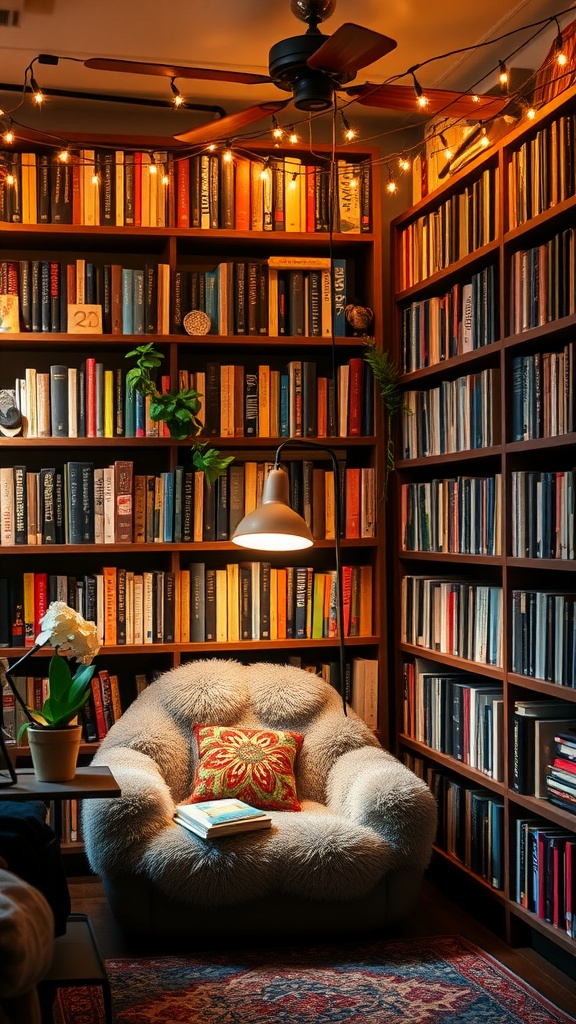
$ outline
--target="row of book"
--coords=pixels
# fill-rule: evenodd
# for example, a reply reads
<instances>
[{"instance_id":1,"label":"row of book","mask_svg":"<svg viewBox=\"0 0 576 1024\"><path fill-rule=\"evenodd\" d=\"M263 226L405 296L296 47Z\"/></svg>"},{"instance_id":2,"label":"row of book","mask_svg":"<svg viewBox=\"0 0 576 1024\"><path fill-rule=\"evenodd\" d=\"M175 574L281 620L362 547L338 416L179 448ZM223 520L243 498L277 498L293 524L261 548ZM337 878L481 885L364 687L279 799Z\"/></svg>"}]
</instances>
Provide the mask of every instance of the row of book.
<instances>
[{"instance_id":1,"label":"row of book","mask_svg":"<svg viewBox=\"0 0 576 1024\"><path fill-rule=\"evenodd\" d=\"M85 326L90 327L91 333L136 335L153 334L168 335L171 330L170 310L171 302L171 273L169 263L146 264L140 267L127 267L114 263L97 264L83 259L67 262L54 260L23 259L0 261L0 294L12 297L10 332L73 333ZM76 305L89 306L89 310L76 310Z\"/></svg>"},{"instance_id":2,"label":"row of book","mask_svg":"<svg viewBox=\"0 0 576 1024\"><path fill-rule=\"evenodd\" d=\"M516 557L572 559L576 556L575 502L576 491L575 470L562 471L511 471L511 484L512 513L511 518L511 554Z\"/></svg>"},{"instance_id":3,"label":"row of book","mask_svg":"<svg viewBox=\"0 0 576 1024\"><path fill-rule=\"evenodd\" d=\"M558 733L576 729L576 705L557 700L547 701L538 699L515 702L512 726L513 732L511 788L518 793L532 795L540 799L547 799L547 777L555 756L555 739Z\"/></svg>"},{"instance_id":4,"label":"row of book","mask_svg":"<svg viewBox=\"0 0 576 1024\"><path fill-rule=\"evenodd\" d=\"M574 228L568 228L542 244L512 253L510 268L510 334L515 335L575 313L576 305L573 283L576 270L576 246Z\"/></svg>"},{"instance_id":5,"label":"row of book","mask_svg":"<svg viewBox=\"0 0 576 1024\"><path fill-rule=\"evenodd\" d=\"M374 433L374 386L372 370L362 357L353 357L336 368L336 379L324 373L322 364L305 360L293 360L277 368L268 364L246 365L205 362L202 370L193 371L184 368L178 372L178 390L195 389L200 396L198 418L203 424L201 435L213 437L297 437L370 436ZM151 419L150 411L151 399L133 390L128 381L128 371L120 367L109 367L94 357L89 357L76 368L54 363L45 371L30 366L14 382L15 402L22 416L22 437L147 437L170 436L167 425ZM169 375L162 375L157 386L162 393L173 391Z\"/></svg>"},{"instance_id":6,"label":"row of book","mask_svg":"<svg viewBox=\"0 0 576 1024\"><path fill-rule=\"evenodd\" d=\"M421 658L416 658L403 663L403 730L406 735L484 773L494 779L502 781L504 777L503 750L503 685L454 670L447 670L437 663Z\"/></svg>"},{"instance_id":7,"label":"row of book","mask_svg":"<svg viewBox=\"0 0 576 1024\"><path fill-rule=\"evenodd\" d=\"M240 520L261 503L266 474L274 464L251 461L234 463L214 482L209 481L203 471L185 469L183 465L156 475L135 472L132 460L118 460L109 467L98 467L87 461L69 461L60 469L48 467L33 471L24 466L0 467L0 545L154 543L186 543L230 540ZM336 485L341 493L343 536L352 539L375 537L376 515L375 468L341 466L339 483L335 483L334 473L307 460L287 462L292 507L304 517L315 539L334 539L336 528Z\"/></svg>"},{"instance_id":8,"label":"row of book","mask_svg":"<svg viewBox=\"0 0 576 1024\"><path fill-rule=\"evenodd\" d=\"M502 474L486 477L459 477L401 484L401 504L402 546L404 550L427 551L485 555L501 555L501 536L500 523L502 504Z\"/></svg>"},{"instance_id":9,"label":"row of book","mask_svg":"<svg viewBox=\"0 0 576 1024\"><path fill-rule=\"evenodd\" d=\"M511 365L512 374L511 413L511 441L517 441L556 436L574 431L576 423L576 352L574 341L569 341L562 349L514 356Z\"/></svg>"},{"instance_id":10,"label":"row of book","mask_svg":"<svg viewBox=\"0 0 576 1024\"><path fill-rule=\"evenodd\" d=\"M576 835L565 828L553 825L535 817L520 817L515 820L515 873L513 897L518 904L542 920L566 933L570 938L576 938Z\"/></svg>"},{"instance_id":11,"label":"row of book","mask_svg":"<svg viewBox=\"0 0 576 1024\"><path fill-rule=\"evenodd\" d=\"M498 368L488 368L477 373L443 381L439 387L422 390L410 390L405 392L402 416L402 449L404 459L423 458L429 456L492 446L501 443L500 418L500 372Z\"/></svg>"},{"instance_id":12,"label":"row of book","mask_svg":"<svg viewBox=\"0 0 576 1024\"><path fill-rule=\"evenodd\" d=\"M337 164L334 221L330 226L330 168L326 165L303 163L300 157L275 155L258 159L224 153L182 156L164 151L135 151L87 148L68 153L65 160L58 155L0 151L0 222L35 224L41 223L114 226L163 227L267 231L272 230L310 232L334 230L344 232L370 231L370 163L338 159Z\"/></svg>"},{"instance_id":13,"label":"row of book","mask_svg":"<svg viewBox=\"0 0 576 1024\"><path fill-rule=\"evenodd\" d=\"M278 257L261 260L237 260L172 271L167 263L147 263L137 267L107 262L95 263L81 258L71 262L31 259L0 260L0 295L10 297L10 316L6 317L5 332L74 333L89 325L92 333L120 335L165 335L185 332L184 317L193 310L205 313L209 320L209 333L217 335L248 335L338 337L346 335L346 260L326 257Z\"/></svg>"},{"instance_id":14,"label":"row of book","mask_svg":"<svg viewBox=\"0 0 576 1024\"><path fill-rule=\"evenodd\" d=\"M489 665L502 666L502 588L478 583L474 584L462 580L405 575L401 583L401 638L403 642Z\"/></svg>"},{"instance_id":15,"label":"row of book","mask_svg":"<svg viewBox=\"0 0 576 1024\"><path fill-rule=\"evenodd\" d=\"M512 150L508 165L508 225L510 230L574 195L576 189L574 171L576 165L575 142L576 122L574 114L566 114L539 128L532 137L527 139L516 149Z\"/></svg>"},{"instance_id":16,"label":"row of book","mask_svg":"<svg viewBox=\"0 0 576 1024\"><path fill-rule=\"evenodd\" d=\"M409 373L492 343L497 339L496 310L498 306L497 299L495 265L491 264L472 276L470 282L463 283L457 282L443 295L418 300L402 309L402 356L404 373Z\"/></svg>"},{"instance_id":17,"label":"row of book","mask_svg":"<svg viewBox=\"0 0 576 1024\"><path fill-rule=\"evenodd\" d=\"M105 566L99 571L77 576L58 575L45 572L23 573L21 579L0 579L0 641L3 645L32 646L49 602L61 599L97 625L98 635L105 646L169 643L235 642L240 640L321 639L336 636L336 572L320 572L310 567L273 568L269 562L236 562L217 568L197 561L179 572L152 570L140 572L117 566ZM341 580L344 609L343 631L346 636L372 636L373 590L372 566L366 565L343 566Z\"/></svg>"},{"instance_id":18,"label":"row of book","mask_svg":"<svg viewBox=\"0 0 576 1024\"><path fill-rule=\"evenodd\" d=\"M256 335L305 337L342 337L346 335L346 315L347 263L346 259L323 257L270 257L267 261L226 261L209 270L175 270L172 321L174 333L183 333L185 313L200 309L210 318L209 333L219 335Z\"/></svg>"},{"instance_id":19,"label":"row of book","mask_svg":"<svg viewBox=\"0 0 576 1024\"><path fill-rule=\"evenodd\" d=\"M407 751L404 754L404 763L419 777L425 781L436 798L438 809L438 825L436 841L438 847L467 867L494 888L504 890L505 855L504 836L504 812L502 799L489 791L464 782L446 770L419 756Z\"/></svg>"},{"instance_id":20,"label":"row of book","mask_svg":"<svg viewBox=\"0 0 576 1024\"><path fill-rule=\"evenodd\" d=\"M416 219L401 231L398 258L400 265L400 290L407 289L428 278L495 239L496 235L496 221L497 169L486 168L478 179L466 186L462 192L451 196L434 210Z\"/></svg>"},{"instance_id":21,"label":"row of book","mask_svg":"<svg viewBox=\"0 0 576 1024\"><path fill-rule=\"evenodd\" d=\"M511 666L513 672L555 683L560 686L574 687L576 678L576 599L572 594L555 591L518 590L512 590L512 615L511 624L512 646Z\"/></svg>"}]
</instances>

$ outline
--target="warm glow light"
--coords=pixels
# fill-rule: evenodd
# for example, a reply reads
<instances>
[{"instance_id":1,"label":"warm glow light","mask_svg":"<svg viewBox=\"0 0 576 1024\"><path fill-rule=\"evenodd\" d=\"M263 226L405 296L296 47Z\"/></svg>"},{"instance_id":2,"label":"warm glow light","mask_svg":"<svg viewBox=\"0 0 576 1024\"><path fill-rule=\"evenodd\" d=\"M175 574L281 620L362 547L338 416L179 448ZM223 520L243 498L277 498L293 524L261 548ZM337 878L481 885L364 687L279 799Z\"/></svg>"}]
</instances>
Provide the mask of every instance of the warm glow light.
<instances>
[{"instance_id":1,"label":"warm glow light","mask_svg":"<svg viewBox=\"0 0 576 1024\"><path fill-rule=\"evenodd\" d=\"M161 181L162 181L162 185L167 186L169 185L169 176L167 175L163 175Z\"/></svg>"},{"instance_id":2,"label":"warm glow light","mask_svg":"<svg viewBox=\"0 0 576 1024\"><path fill-rule=\"evenodd\" d=\"M44 101L44 97L41 91L37 91L34 95L34 101L37 105L41 105Z\"/></svg>"},{"instance_id":3,"label":"warm glow light","mask_svg":"<svg viewBox=\"0 0 576 1024\"><path fill-rule=\"evenodd\" d=\"M3 139L5 143L10 144L14 141L14 134L11 130L7 130L3 135Z\"/></svg>"},{"instance_id":4,"label":"warm glow light","mask_svg":"<svg viewBox=\"0 0 576 1024\"><path fill-rule=\"evenodd\" d=\"M448 148L444 151L444 156L447 161L451 160L453 156L453 152Z\"/></svg>"},{"instance_id":5,"label":"warm glow light","mask_svg":"<svg viewBox=\"0 0 576 1024\"><path fill-rule=\"evenodd\" d=\"M397 190L397 186L395 181L394 180L390 180L387 185L387 190L390 194L394 194Z\"/></svg>"},{"instance_id":6,"label":"warm glow light","mask_svg":"<svg viewBox=\"0 0 576 1024\"><path fill-rule=\"evenodd\" d=\"M267 167L263 167L260 173L260 179L263 181L267 179L269 174L269 168Z\"/></svg>"},{"instance_id":7,"label":"warm glow light","mask_svg":"<svg viewBox=\"0 0 576 1024\"><path fill-rule=\"evenodd\" d=\"M487 135L483 135L480 141L481 145L485 148L490 144L489 139Z\"/></svg>"},{"instance_id":8,"label":"warm glow light","mask_svg":"<svg viewBox=\"0 0 576 1024\"><path fill-rule=\"evenodd\" d=\"M230 149L226 149L223 153L223 160L229 164L232 160L232 152Z\"/></svg>"},{"instance_id":9,"label":"warm glow light","mask_svg":"<svg viewBox=\"0 0 576 1024\"><path fill-rule=\"evenodd\" d=\"M556 58L558 65L562 67L566 65L568 61L568 59L566 55L562 52L560 52L557 56Z\"/></svg>"},{"instance_id":10,"label":"warm glow light","mask_svg":"<svg viewBox=\"0 0 576 1024\"><path fill-rule=\"evenodd\" d=\"M473 94L472 97L473 102L478 103L480 102L480 98L478 94Z\"/></svg>"},{"instance_id":11,"label":"warm glow light","mask_svg":"<svg viewBox=\"0 0 576 1024\"><path fill-rule=\"evenodd\" d=\"M13 175L9 173L6 177L6 181L8 185L13 185L15 180Z\"/></svg>"},{"instance_id":12,"label":"warm glow light","mask_svg":"<svg viewBox=\"0 0 576 1024\"><path fill-rule=\"evenodd\" d=\"M208 146L208 150L211 152L214 152L216 148L215 144L213 143Z\"/></svg>"},{"instance_id":13,"label":"warm glow light","mask_svg":"<svg viewBox=\"0 0 576 1024\"><path fill-rule=\"evenodd\" d=\"M68 161L69 157L69 152L66 150L62 150L58 155L58 160L61 162L65 163Z\"/></svg>"},{"instance_id":14,"label":"warm glow light","mask_svg":"<svg viewBox=\"0 0 576 1024\"><path fill-rule=\"evenodd\" d=\"M305 538L290 534L270 533L263 533L261 534L251 534L245 538L241 536L234 536L232 539L233 543L239 546L257 550L268 551L292 551L301 550L313 546L313 542Z\"/></svg>"},{"instance_id":15,"label":"warm glow light","mask_svg":"<svg viewBox=\"0 0 576 1024\"><path fill-rule=\"evenodd\" d=\"M508 71L504 62L500 61L499 63L500 71L499 77L499 81L502 86L506 86L509 80L509 76Z\"/></svg>"},{"instance_id":16,"label":"warm glow light","mask_svg":"<svg viewBox=\"0 0 576 1024\"><path fill-rule=\"evenodd\" d=\"M149 173L152 174L156 174L157 172L157 167L155 163L151 163L149 166Z\"/></svg>"},{"instance_id":17,"label":"warm glow light","mask_svg":"<svg viewBox=\"0 0 576 1024\"><path fill-rule=\"evenodd\" d=\"M283 133L283 129L278 126L273 129L272 134L275 139L279 139L282 138Z\"/></svg>"},{"instance_id":18,"label":"warm glow light","mask_svg":"<svg viewBox=\"0 0 576 1024\"><path fill-rule=\"evenodd\" d=\"M181 94L178 94L174 96L173 100L173 104L175 108L178 108L184 105L184 99Z\"/></svg>"},{"instance_id":19,"label":"warm glow light","mask_svg":"<svg viewBox=\"0 0 576 1024\"><path fill-rule=\"evenodd\" d=\"M409 171L411 166L410 161L405 158L400 158L399 161L399 168L403 171Z\"/></svg>"},{"instance_id":20,"label":"warm glow light","mask_svg":"<svg viewBox=\"0 0 576 1024\"><path fill-rule=\"evenodd\" d=\"M531 107L527 110L526 115L528 119L533 120L536 116L536 112L534 108Z\"/></svg>"},{"instance_id":21,"label":"warm glow light","mask_svg":"<svg viewBox=\"0 0 576 1024\"><path fill-rule=\"evenodd\" d=\"M357 178L354 177L350 179L349 184L350 188L355 189L358 187L358 182Z\"/></svg>"},{"instance_id":22,"label":"warm glow light","mask_svg":"<svg viewBox=\"0 0 576 1024\"><path fill-rule=\"evenodd\" d=\"M94 174L91 180L93 185L98 186L99 184L99 176L98 174Z\"/></svg>"},{"instance_id":23,"label":"warm glow light","mask_svg":"<svg viewBox=\"0 0 576 1024\"><path fill-rule=\"evenodd\" d=\"M423 94L419 96L418 95L417 102L419 107L423 109L426 108L429 102L428 98Z\"/></svg>"},{"instance_id":24,"label":"warm glow light","mask_svg":"<svg viewBox=\"0 0 576 1024\"><path fill-rule=\"evenodd\" d=\"M346 131L345 133L345 137L347 141L351 141L355 138L356 134L356 133L353 129L349 127Z\"/></svg>"},{"instance_id":25,"label":"warm glow light","mask_svg":"<svg viewBox=\"0 0 576 1024\"><path fill-rule=\"evenodd\" d=\"M298 136L293 127L292 129L291 127L289 137L289 142L292 144L296 144L299 140L298 141Z\"/></svg>"}]
</instances>

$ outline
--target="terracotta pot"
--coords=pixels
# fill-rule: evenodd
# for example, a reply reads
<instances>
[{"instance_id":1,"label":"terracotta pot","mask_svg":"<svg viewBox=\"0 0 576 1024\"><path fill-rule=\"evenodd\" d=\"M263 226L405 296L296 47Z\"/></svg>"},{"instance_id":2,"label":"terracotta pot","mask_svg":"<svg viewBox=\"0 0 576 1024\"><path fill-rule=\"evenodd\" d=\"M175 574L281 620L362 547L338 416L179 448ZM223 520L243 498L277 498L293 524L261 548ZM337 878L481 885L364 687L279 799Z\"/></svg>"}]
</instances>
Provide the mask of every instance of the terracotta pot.
<instances>
[{"instance_id":1,"label":"terracotta pot","mask_svg":"<svg viewBox=\"0 0 576 1024\"><path fill-rule=\"evenodd\" d=\"M30 727L27 731L32 762L37 780L43 782L64 782L72 780L75 776L78 755L81 739L81 725L74 725L60 729L41 729Z\"/></svg>"}]
</instances>

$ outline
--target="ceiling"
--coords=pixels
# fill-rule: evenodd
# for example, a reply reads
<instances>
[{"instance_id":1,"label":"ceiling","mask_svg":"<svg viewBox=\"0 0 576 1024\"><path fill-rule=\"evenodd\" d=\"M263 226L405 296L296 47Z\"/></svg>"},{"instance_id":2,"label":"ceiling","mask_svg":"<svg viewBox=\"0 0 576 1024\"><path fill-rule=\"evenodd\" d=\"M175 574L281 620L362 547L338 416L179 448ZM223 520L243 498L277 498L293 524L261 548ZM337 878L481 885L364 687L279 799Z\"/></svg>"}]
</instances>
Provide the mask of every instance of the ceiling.
<instances>
[{"instance_id":1,"label":"ceiling","mask_svg":"<svg viewBox=\"0 0 576 1024\"><path fill-rule=\"evenodd\" d=\"M167 78L120 74L85 69L81 60L98 56L268 73L268 51L276 41L305 32L305 25L293 16L288 0L133 0L0 0L0 10L20 7L19 27L0 27L0 101L5 110L13 109L21 97L5 85L21 88L26 67L41 51L81 61L62 60L56 67L35 64L35 76L42 90L67 90L113 97L132 97L165 102L171 98ZM356 81L379 83L437 55L477 44L556 13L551 0L529 0L504 6L501 0L485 0L475 3L458 0L397 0L391 5L378 0L337 0L335 13L321 28L328 35L348 20L397 39L398 48L357 75ZM525 30L493 46L475 50L473 54L456 54L422 68L417 74L421 85L467 90L472 88L532 34ZM217 104L230 114L248 105L286 97L271 84L246 85L179 80L177 84L190 103ZM175 134L199 123L210 116L187 108L162 111L166 134ZM535 67L541 62L556 32L551 26L534 42L531 53L514 56L512 63ZM13 115L22 123L37 126L50 124L50 101L40 114L28 98ZM383 118L383 112L352 106L349 113L363 117ZM495 83L493 74L476 87L482 93Z\"/></svg>"}]
</instances>

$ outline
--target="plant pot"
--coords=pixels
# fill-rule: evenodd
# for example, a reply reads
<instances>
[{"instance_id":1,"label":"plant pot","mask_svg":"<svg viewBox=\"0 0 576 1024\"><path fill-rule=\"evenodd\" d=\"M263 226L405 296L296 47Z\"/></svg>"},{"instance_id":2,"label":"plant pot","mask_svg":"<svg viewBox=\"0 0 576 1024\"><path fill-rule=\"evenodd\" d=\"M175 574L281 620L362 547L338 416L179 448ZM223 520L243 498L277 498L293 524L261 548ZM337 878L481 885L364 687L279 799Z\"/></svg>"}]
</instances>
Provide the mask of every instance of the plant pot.
<instances>
[{"instance_id":1,"label":"plant pot","mask_svg":"<svg viewBox=\"0 0 576 1024\"><path fill-rule=\"evenodd\" d=\"M37 780L43 782L65 782L73 779L75 775L78 755L81 739L81 725L74 725L60 729L39 729L32 726L27 730L32 761Z\"/></svg>"}]
</instances>

